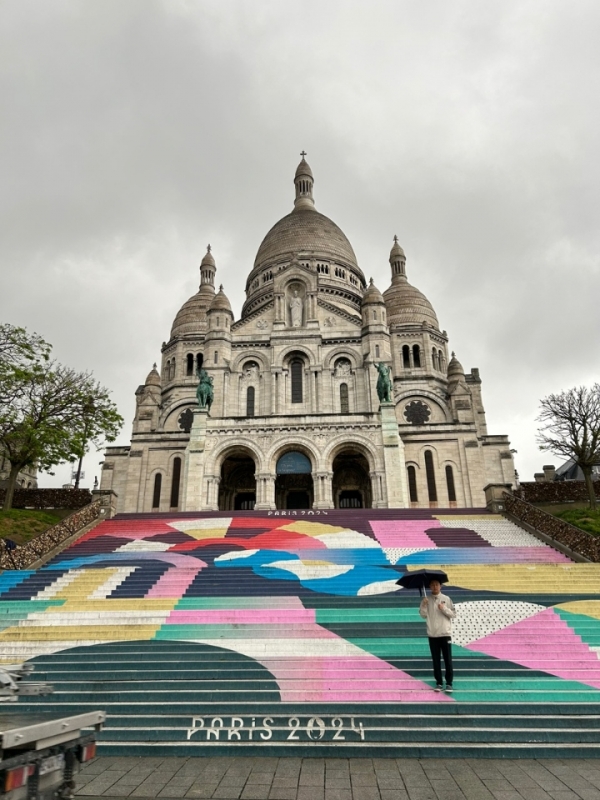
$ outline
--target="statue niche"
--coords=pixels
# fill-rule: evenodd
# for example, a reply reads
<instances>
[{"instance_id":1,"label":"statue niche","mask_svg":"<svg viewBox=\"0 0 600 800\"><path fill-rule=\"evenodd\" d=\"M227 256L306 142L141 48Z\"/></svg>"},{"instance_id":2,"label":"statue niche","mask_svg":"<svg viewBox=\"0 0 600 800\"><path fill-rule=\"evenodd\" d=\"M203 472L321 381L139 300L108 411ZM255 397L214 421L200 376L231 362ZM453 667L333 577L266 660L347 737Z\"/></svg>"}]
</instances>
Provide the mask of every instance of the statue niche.
<instances>
[{"instance_id":1,"label":"statue niche","mask_svg":"<svg viewBox=\"0 0 600 800\"><path fill-rule=\"evenodd\" d=\"M304 303L302 298L299 293L298 287L294 287L289 300L289 304L290 326L297 328L302 327L303 323L303 319Z\"/></svg>"}]
</instances>

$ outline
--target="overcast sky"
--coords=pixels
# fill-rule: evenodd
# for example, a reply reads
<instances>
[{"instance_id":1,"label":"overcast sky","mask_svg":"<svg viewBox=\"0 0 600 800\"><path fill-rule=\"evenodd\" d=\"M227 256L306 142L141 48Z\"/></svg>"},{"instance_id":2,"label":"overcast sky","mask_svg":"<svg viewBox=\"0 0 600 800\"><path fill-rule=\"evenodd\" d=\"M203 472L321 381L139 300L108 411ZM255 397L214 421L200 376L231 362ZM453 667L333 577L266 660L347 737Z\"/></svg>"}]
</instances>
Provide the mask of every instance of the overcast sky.
<instances>
[{"instance_id":1,"label":"overcast sky","mask_svg":"<svg viewBox=\"0 0 600 800\"><path fill-rule=\"evenodd\" d=\"M54 345L54 356L67 365L92 371L110 389L126 421L119 443L129 443L135 390L159 356L178 308L198 289L200 261L210 241L217 264L217 284L223 283L238 319L244 297L243 288L261 240L272 225L293 208L293 175L303 148L314 173L316 208L334 220L348 236L363 271L382 291L390 284L389 251L395 233L406 251L408 280L428 296L464 368L480 367L490 434L509 434L521 478L529 481L544 463L561 463L561 459L538 451L534 440L539 399L550 393L599 380L600 298L600 3L596 0L385 0L162 0L1 0L0 5L0 319L35 330ZM87 458L87 486L99 472L99 453ZM62 470L40 484L64 483L69 470Z\"/></svg>"}]
</instances>

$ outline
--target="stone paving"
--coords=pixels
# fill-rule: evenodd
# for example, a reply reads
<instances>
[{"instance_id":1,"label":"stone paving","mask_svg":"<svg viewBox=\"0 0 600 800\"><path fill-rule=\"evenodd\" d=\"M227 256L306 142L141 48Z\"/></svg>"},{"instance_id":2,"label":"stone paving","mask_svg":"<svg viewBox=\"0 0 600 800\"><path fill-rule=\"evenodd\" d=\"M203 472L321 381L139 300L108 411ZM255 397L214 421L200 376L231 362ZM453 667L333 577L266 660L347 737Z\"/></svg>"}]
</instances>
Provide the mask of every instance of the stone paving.
<instances>
[{"instance_id":1,"label":"stone paving","mask_svg":"<svg viewBox=\"0 0 600 800\"><path fill-rule=\"evenodd\" d=\"M152 798L218 798L222 800L600 800L600 760L584 759L426 759L362 758L358 759L310 758L248 758L231 756L202 758L100 757L86 765L78 777L76 797L89 799L130 797L142 800Z\"/></svg>"}]
</instances>

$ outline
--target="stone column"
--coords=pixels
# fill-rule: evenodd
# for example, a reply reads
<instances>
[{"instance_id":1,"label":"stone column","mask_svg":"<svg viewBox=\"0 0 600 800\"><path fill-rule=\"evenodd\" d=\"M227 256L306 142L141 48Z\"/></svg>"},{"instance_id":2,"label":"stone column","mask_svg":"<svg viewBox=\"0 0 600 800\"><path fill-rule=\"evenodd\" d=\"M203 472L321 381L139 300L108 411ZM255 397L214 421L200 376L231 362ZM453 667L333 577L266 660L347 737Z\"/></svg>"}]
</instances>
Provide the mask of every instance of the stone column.
<instances>
[{"instance_id":1,"label":"stone column","mask_svg":"<svg viewBox=\"0 0 600 800\"><path fill-rule=\"evenodd\" d=\"M184 470L181 494L182 501L181 506L181 511L199 511L204 509L202 492L204 481L205 445L208 410L197 408L192 411L194 416L190 435L190 439L186 448Z\"/></svg>"},{"instance_id":2,"label":"stone column","mask_svg":"<svg viewBox=\"0 0 600 800\"><path fill-rule=\"evenodd\" d=\"M256 478L256 489L257 501L255 507L256 510L275 510L275 475L268 473L260 473Z\"/></svg>"},{"instance_id":3,"label":"stone column","mask_svg":"<svg viewBox=\"0 0 600 800\"><path fill-rule=\"evenodd\" d=\"M331 509L334 507L332 491L332 486L333 472L325 471L313 473L314 503L314 509Z\"/></svg>"},{"instance_id":4,"label":"stone column","mask_svg":"<svg viewBox=\"0 0 600 800\"><path fill-rule=\"evenodd\" d=\"M206 502L205 506L206 510L219 511L218 499L219 493L220 477L213 474L206 476L205 481L206 482L205 493Z\"/></svg>"},{"instance_id":5,"label":"stone column","mask_svg":"<svg viewBox=\"0 0 600 800\"><path fill-rule=\"evenodd\" d=\"M380 498L378 507L399 508L408 508L408 497L404 449L404 445L399 435L394 402L381 402L380 407L381 428L385 471L386 498Z\"/></svg>"}]
</instances>

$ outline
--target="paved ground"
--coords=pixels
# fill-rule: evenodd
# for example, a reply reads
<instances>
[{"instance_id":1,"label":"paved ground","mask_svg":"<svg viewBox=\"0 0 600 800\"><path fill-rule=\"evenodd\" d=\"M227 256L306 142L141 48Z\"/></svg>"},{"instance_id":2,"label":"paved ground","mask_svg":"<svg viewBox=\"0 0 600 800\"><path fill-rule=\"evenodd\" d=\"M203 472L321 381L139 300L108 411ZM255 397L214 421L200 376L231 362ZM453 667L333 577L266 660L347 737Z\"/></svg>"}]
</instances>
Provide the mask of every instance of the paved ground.
<instances>
[{"instance_id":1,"label":"paved ground","mask_svg":"<svg viewBox=\"0 0 600 800\"><path fill-rule=\"evenodd\" d=\"M511 760L483 759L355 759L210 757L206 758L124 758L101 757L87 765L78 777L77 796L89 800L111 797L154 798L219 798L223 800L600 800L600 760L552 759Z\"/></svg>"}]
</instances>

